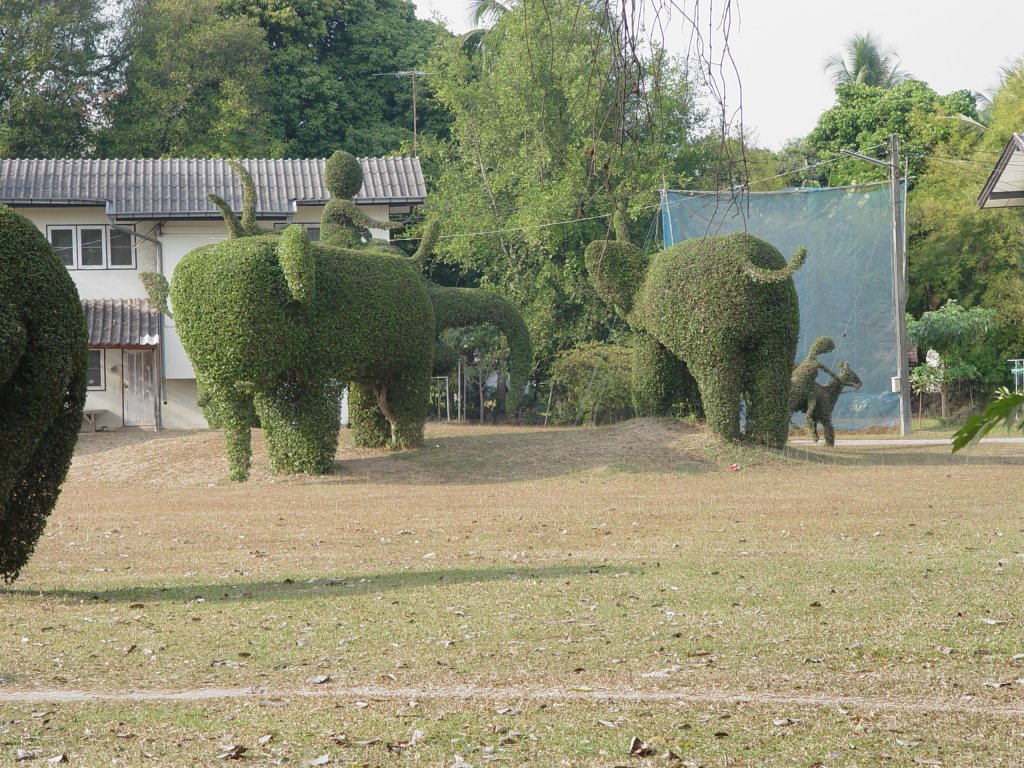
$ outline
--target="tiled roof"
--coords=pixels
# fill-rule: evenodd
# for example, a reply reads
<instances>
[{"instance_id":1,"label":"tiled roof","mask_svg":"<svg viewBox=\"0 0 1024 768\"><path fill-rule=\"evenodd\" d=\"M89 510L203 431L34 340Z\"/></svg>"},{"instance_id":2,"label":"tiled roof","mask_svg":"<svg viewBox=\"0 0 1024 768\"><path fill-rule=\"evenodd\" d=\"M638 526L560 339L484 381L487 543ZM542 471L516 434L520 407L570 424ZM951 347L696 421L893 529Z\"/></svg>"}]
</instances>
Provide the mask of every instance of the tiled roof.
<instances>
[{"instance_id":1,"label":"tiled roof","mask_svg":"<svg viewBox=\"0 0 1024 768\"><path fill-rule=\"evenodd\" d=\"M220 212L207 200L207 193L214 192L227 200L236 211L241 209L242 189L225 159L126 159L92 160L0 159L0 202L12 204L63 205L106 204L108 212L124 218L169 217L218 217ZM240 161L251 174L257 187L257 211L263 215L286 215L294 204L323 204L330 197L323 183L324 159L248 159ZM365 180L354 202L362 204L415 204L425 200L426 189L418 157L360 158Z\"/></svg>"},{"instance_id":2,"label":"tiled roof","mask_svg":"<svg viewBox=\"0 0 1024 768\"><path fill-rule=\"evenodd\" d=\"M159 311L150 307L147 299L90 299L81 301L89 333L89 346L93 348L125 348L152 347L159 344Z\"/></svg>"}]
</instances>

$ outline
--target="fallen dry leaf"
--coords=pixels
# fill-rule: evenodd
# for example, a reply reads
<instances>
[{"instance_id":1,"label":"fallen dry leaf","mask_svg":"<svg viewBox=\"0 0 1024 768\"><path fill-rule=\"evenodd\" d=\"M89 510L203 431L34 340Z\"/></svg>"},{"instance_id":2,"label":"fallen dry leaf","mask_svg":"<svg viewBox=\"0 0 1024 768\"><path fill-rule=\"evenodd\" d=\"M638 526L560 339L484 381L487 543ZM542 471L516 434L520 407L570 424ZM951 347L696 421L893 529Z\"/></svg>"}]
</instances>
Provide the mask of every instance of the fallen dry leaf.
<instances>
[{"instance_id":1,"label":"fallen dry leaf","mask_svg":"<svg viewBox=\"0 0 1024 768\"><path fill-rule=\"evenodd\" d=\"M634 736L630 742L629 753L634 756L641 757L648 757L655 754L654 750L645 742L638 737Z\"/></svg>"},{"instance_id":2,"label":"fallen dry leaf","mask_svg":"<svg viewBox=\"0 0 1024 768\"><path fill-rule=\"evenodd\" d=\"M247 747L239 744L221 744L220 748L222 752L216 756L218 759L229 760L242 759L244 754L247 752Z\"/></svg>"},{"instance_id":3,"label":"fallen dry leaf","mask_svg":"<svg viewBox=\"0 0 1024 768\"><path fill-rule=\"evenodd\" d=\"M325 753L309 761L307 765L314 766L320 766L328 764L330 762L330 758L329 754Z\"/></svg>"}]
</instances>

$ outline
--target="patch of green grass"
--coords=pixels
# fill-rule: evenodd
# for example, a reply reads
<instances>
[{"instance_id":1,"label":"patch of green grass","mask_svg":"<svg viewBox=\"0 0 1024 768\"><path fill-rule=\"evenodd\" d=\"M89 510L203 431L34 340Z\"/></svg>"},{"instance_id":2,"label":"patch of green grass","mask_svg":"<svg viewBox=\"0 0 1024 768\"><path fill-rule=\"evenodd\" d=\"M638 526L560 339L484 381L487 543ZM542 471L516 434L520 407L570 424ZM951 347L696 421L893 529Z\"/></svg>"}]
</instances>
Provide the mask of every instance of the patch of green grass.
<instances>
[{"instance_id":1,"label":"patch of green grass","mask_svg":"<svg viewBox=\"0 0 1024 768\"><path fill-rule=\"evenodd\" d=\"M116 705L103 704L8 708L0 725L0 760L13 761L17 749L36 750L42 758L66 753L72 765L147 764L182 766L224 764L216 758L233 746L245 748L241 765L306 765L325 754L333 765L363 766L456 765L459 757L467 765L565 766L759 766L825 765L832 766L895 765L1006 766L1019 759L1020 723L1012 717L983 718L969 712L911 713L844 704L823 708L745 703L722 705L678 703L655 704L589 701L551 702L496 700L467 702L454 699L406 700L300 699L255 697L245 701Z\"/></svg>"},{"instance_id":2,"label":"patch of green grass","mask_svg":"<svg viewBox=\"0 0 1024 768\"><path fill-rule=\"evenodd\" d=\"M388 455L341 448L336 474L322 478L274 478L257 464L249 484L224 484L218 435L85 442L37 553L16 585L0 591L0 608L6 620L0 692L41 690L134 691L258 686L270 692L260 701L175 704L2 705L0 751L38 735L48 749L136 749L142 742L108 734L103 725L125 719L165 752L212 760L223 717L234 716L256 760L306 760L326 750L345 765L410 760L450 766L456 753L475 766L496 754L482 751L495 712L478 701L424 702L410 714L391 704L353 710L349 700L296 697L297 691L338 692L355 686L432 691L447 687L602 691L871 699L903 706L923 705L898 737L921 748L895 747L884 711L837 716L830 705L779 712L802 723L775 728L765 705L732 706L728 738L672 731L680 706L659 701L619 706L638 736L667 748L675 738L704 765L858 764L941 755L945 765L998 765L1015 730L989 740L1008 721L994 711L1018 703L1024 671L1020 585L1024 571L1024 486L1018 482L1024 453L1017 445L991 445L953 456L942 446L793 447L780 452L712 442L701 431L665 422L643 421L599 430L432 427L424 450ZM544 731L543 749L527 741L505 744L508 764L621 765L640 761L622 752L626 728L595 725L604 706L567 697L524 709L522 733ZM376 745L338 745L321 739L325 730L400 740L428 713L443 715L422 745L397 757ZM288 753L255 753L255 740L276 721L299 735ZM965 729L967 763L952 758L959 728ZM44 730L32 712L58 711ZM723 707L706 705L699 716L718 717Z\"/></svg>"}]
</instances>

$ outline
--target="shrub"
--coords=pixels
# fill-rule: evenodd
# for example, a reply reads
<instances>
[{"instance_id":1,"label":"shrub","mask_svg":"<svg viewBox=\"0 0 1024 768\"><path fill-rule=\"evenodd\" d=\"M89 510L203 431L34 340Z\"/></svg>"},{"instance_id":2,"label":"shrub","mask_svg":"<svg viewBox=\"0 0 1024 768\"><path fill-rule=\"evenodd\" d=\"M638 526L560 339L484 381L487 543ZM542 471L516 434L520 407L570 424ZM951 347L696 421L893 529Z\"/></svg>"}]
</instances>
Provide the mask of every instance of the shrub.
<instances>
[{"instance_id":1,"label":"shrub","mask_svg":"<svg viewBox=\"0 0 1024 768\"><path fill-rule=\"evenodd\" d=\"M564 423L605 423L630 418L633 414L631 390L631 372L633 349L620 345L588 342L557 354L551 368L551 378L559 403L557 421Z\"/></svg>"},{"instance_id":2,"label":"shrub","mask_svg":"<svg viewBox=\"0 0 1024 768\"><path fill-rule=\"evenodd\" d=\"M88 352L87 330L74 282L43 235L28 219L0 204L0 404L0 575L7 583L16 579L33 551L56 502L70 463L81 425L86 393Z\"/></svg>"}]
</instances>

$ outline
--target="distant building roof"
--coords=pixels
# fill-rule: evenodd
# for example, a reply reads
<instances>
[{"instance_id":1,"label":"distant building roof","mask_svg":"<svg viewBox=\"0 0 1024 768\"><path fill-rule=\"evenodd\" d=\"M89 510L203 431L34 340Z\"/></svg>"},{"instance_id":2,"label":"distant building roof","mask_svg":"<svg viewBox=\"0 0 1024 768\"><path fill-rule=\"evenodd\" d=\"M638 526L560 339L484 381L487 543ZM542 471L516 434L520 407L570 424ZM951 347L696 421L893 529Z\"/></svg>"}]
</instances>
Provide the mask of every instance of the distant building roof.
<instances>
[{"instance_id":1,"label":"distant building roof","mask_svg":"<svg viewBox=\"0 0 1024 768\"><path fill-rule=\"evenodd\" d=\"M982 208L1024 207L1024 135L1015 132L1004 150L978 199L978 204Z\"/></svg>"},{"instance_id":2,"label":"distant building roof","mask_svg":"<svg viewBox=\"0 0 1024 768\"><path fill-rule=\"evenodd\" d=\"M151 308L147 299L90 299L81 301L89 334L89 346L93 348L137 348L154 347L160 343L159 326L159 313L155 308Z\"/></svg>"},{"instance_id":3,"label":"distant building roof","mask_svg":"<svg viewBox=\"0 0 1024 768\"><path fill-rule=\"evenodd\" d=\"M207 193L213 192L224 198L236 210L241 210L242 188L225 159L119 159L99 160L77 159L0 159L0 202L16 205L105 205L108 213L121 218L219 218L219 212L207 199ZM323 183L324 159L246 159L240 161L252 176L257 187L257 212L263 216L286 216L297 205L323 205L330 197ZM354 199L357 204L418 204L426 198L426 188L418 157L359 158L364 175L363 185Z\"/></svg>"}]
</instances>

